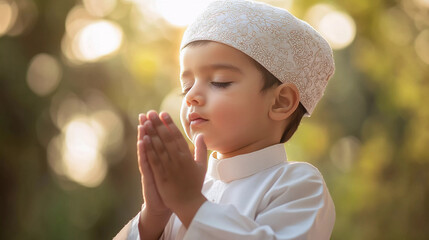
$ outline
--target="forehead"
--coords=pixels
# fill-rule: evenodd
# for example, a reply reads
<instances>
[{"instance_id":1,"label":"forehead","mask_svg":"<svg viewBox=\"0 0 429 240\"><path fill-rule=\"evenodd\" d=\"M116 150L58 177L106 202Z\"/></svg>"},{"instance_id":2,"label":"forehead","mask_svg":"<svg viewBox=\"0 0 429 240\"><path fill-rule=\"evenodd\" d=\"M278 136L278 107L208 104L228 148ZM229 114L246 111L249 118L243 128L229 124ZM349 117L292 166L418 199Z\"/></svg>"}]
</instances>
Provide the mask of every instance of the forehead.
<instances>
[{"instance_id":1,"label":"forehead","mask_svg":"<svg viewBox=\"0 0 429 240\"><path fill-rule=\"evenodd\" d=\"M180 53L180 63L181 73L188 71L194 71L203 68L204 66L217 65L223 65L234 66L242 71L257 70L252 58L251 58L242 52L234 48L224 44L216 42L205 42L202 44L193 45L185 47Z\"/></svg>"}]
</instances>

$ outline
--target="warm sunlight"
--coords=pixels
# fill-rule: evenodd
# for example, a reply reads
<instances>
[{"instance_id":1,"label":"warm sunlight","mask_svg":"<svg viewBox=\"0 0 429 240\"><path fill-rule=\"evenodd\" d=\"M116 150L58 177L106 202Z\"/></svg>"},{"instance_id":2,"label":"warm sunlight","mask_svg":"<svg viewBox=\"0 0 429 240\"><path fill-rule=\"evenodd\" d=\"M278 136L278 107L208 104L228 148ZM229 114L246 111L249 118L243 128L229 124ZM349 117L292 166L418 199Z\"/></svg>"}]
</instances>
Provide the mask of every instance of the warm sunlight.
<instances>
[{"instance_id":1,"label":"warm sunlight","mask_svg":"<svg viewBox=\"0 0 429 240\"><path fill-rule=\"evenodd\" d=\"M211 0L184 0L180 1L174 0L156 0L156 9L165 20L174 25L179 26L185 26L191 22L197 15Z\"/></svg>"},{"instance_id":2,"label":"warm sunlight","mask_svg":"<svg viewBox=\"0 0 429 240\"><path fill-rule=\"evenodd\" d=\"M109 21L103 20L99 20L91 23L86 26L75 36L74 42L78 48L73 48L75 54L80 60L87 61L96 61L103 57L110 55L116 52L120 47L122 43L123 38L123 34L122 30L119 25Z\"/></svg>"}]
</instances>

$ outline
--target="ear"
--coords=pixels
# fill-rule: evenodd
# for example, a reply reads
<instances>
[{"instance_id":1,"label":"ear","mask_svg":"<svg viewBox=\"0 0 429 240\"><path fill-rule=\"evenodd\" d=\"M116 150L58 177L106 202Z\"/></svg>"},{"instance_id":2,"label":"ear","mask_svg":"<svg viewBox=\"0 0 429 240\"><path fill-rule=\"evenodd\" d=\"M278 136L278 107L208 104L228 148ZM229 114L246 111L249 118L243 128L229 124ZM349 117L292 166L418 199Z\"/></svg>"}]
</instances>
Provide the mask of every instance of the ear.
<instances>
[{"instance_id":1,"label":"ear","mask_svg":"<svg viewBox=\"0 0 429 240\"><path fill-rule=\"evenodd\" d=\"M273 103L270 108L269 117L274 120L278 121L287 119L295 111L299 104L300 99L299 92L295 84L289 83L283 83L276 88L274 92L274 96Z\"/></svg>"}]
</instances>

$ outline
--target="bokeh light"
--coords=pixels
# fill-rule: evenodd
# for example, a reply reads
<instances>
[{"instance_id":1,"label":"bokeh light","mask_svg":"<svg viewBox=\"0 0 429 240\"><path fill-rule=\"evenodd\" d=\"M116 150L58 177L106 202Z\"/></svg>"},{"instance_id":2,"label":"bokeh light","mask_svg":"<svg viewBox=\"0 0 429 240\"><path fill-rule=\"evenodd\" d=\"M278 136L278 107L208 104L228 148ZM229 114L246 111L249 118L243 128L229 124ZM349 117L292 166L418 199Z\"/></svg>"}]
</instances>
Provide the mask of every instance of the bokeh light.
<instances>
[{"instance_id":1,"label":"bokeh light","mask_svg":"<svg viewBox=\"0 0 429 240\"><path fill-rule=\"evenodd\" d=\"M73 53L77 56L79 60L86 61L96 61L103 57L105 57L114 54L120 47L122 43L123 37L123 33L121 28L116 24L112 22L104 20L99 20L91 23L86 26L75 36L73 44Z\"/></svg>"},{"instance_id":2,"label":"bokeh light","mask_svg":"<svg viewBox=\"0 0 429 240\"><path fill-rule=\"evenodd\" d=\"M88 110L87 109L87 105L80 99L72 93L69 93L64 96L60 94L54 96L50 108L50 114L52 121L56 126L57 128L62 129L66 126L67 123L71 121L74 115L81 114L86 114Z\"/></svg>"},{"instance_id":3,"label":"bokeh light","mask_svg":"<svg viewBox=\"0 0 429 240\"><path fill-rule=\"evenodd\" d=\"M331 12L324 16L321 20L319 24L319 29L321 33L326 39L330 44L333 49L341 49L346 47L351 44L355 37L356 32L355 25L354 21L348 14L340 12Z\"/></svg>"},{"instance_id":4,"label":"bokeh light","mask_svg":"<svg viewBox=\"0 0 429 240\"><path fill-rule=\"evenodd\" d=\"M0 1L0 37L5 34L6 34L9 29L14 25L16 20L18 8L15 2L10 3L6 1Z\"/></svg>"},{"instance_id":5,"label":"bokeh light","mask_svg":"<svg viewBox=\"0 0 429 240\"><path fill-rule=\"evenodd\" d=\"M38 10L36 5L33 0L29 0L25 1L12 1L12 8L13 16L11 24L9 29L6 35L13 36L17 36L25 33L30 31L37 21L38 14Z\"/></svg>"},{"instance_id":6,"label":"bokeh light","mask_svg":"<svg viewBox=\"0 0 429 240\"><path fill-rule=\"evenodd\" d=\"M429 10L429 0L415 0L413 1L417 4L416 5L422 8L428 8Z\"/></svg>"},{"instance_id":7,"label":"bokeh light","mask_svg":"<svg viewBox=\"0 0 429 240\"><path fill-rule=\"evenodd\" d=\"M85 7L78 5L69 11L66 20L66 33L63 38L61 45L62 51L64 55L69 62L77 65L88 62L94 62L114 56L118 51L122 45L124 36L121 26L114 22L109 20L97 19L89 13ZM95 3L91 2L86 4L89 6Z\"/></svg>"},{"instance_id":8,"label":"bokeh light","mask_svg":"<svg viewBox=\"0 0 429 240\"><path fill-rule=\"evenodd\" d=\"M113 11L116 6L117 2L117 0L83 0L83 3L86 10L92 15L98 17L103 17L109 14Z\"/></svg>"},{"instance_id":9,"label":"bokeh light","mask_svg":"<svg viewBox=\"0 0 429 240\"><path fill-rule=\"evenodd\" d=\"M65 22L65 26L67 35L71 37L76 35L80 30L93 21L96 20L93 16L91 16L85 8L81 5L78 5L74 7L68 12Z\"/></svg>"},{"instance_id":10,"label":"bokeh light","mask_svg":"<svg viewBox=\"0 0 429 240\"><path fill-rule=\"evenodd\" d=\"M63 127L61 135L53 139L49 145L48 154L50 165L57 175L64 176L73 181L87 187L96 187L103 181L107 173L107 163L104 156L107 153L117 150L123 138L123 128L120 120L115 113L105 110L95 112L89 117L82 115L74 115L70 121Z\"/></svg>"},{"instance_id":11,"label":"bokeh light","mask_svg":"<svg viewBox=\"0 0 429 240\"><path fill-rule=\"evenodd\" d=\"M308 10L305 18L315 29L319 31L322 36L328 41L332 48L337 50L342 49L350 45L353 41L355 37L356 33L356 28L355 23L352 17L346 13L335 10L332 6L325 4L317 4Z\"/></svg>"},{"instance_id":12,"label":"bokeh light","mask_svg":"<svg viewBox=\"0 0 429 240\"><path fill-rule=\"evenodd\" d=\"M316 28L318 28L318 26L323 17L329 13L334 11L334 7L328 4L316 4L307 10L307 11L304 18L309 24Z\"/></svg>"},{"instance_id":13,"label":"bokeh light","mask_svg":"<svg viewBox=\"0 0 429 240\"><path fill-rule=\"evenodd\" d=\"M213 0L184 0L180 1L174 0L156 0L156 9L162 17L170 23L177 26L185 26L191 22L205 6Z\"/></svg>"},{"instance_id":14,"label":"bokeh light","mask_svg":"<svg viewBox=\"0 0 429 240\"><path fill-rule=\"evenodd\" d=\"M124 130L123 123L117 112L113 110L103 94L99 91L90 89L85 92L83 100L76 95L71 93L59 93L54 95L50 111L52 121L61 131L58 135L53 138L49 144L48 149L48 157L51 168L58 176L62 176L81 185L88 187L95 187L101 184L107 174L108 164L118 162L118 160L109 161L105 156L117 156L123 146Z\"/></svg>"},{"instance_id":15,"label":"bokeh light","mask_svg":"<svg viewBox=\"0 0 429 240\"><path fill-rule=\"evenodd\" d=\"M36 94L40 96L44 96L49 94L57 87L62 76L62 69L58 61L52 56L48 54L42 53L33 57L30 63L27 73L27 83L30 89Z\"/></svg>"},{"instance_id":16,"label":"bokeh light","mask_svg":"<svg viewBox=\"0 0 429 240\"><path fill-rule=\"evenodd\" d=\"M86 187L96 187L103 181L107 173L107 165L99 150L100 148L100 140L95 128L91 122L86 116L78 115L66 125L62 132L62 136L58 138L54 138L51 142L48 148L48 156L50 165L56 174L64 176Z\"/></svg>"},{"instance_id":17,"label":"bokeh light","mask_svg":"<svg viewBox=\"0 0 429 240\"><path fill-rule=\"evenodd\" d=\"M65 127L64 132L63 159L62 157L66 175L71 179L85 186L92 187L98 186L104 179L107 172L107 166L99 151L100 145L100 141L96 132L96 130L89 120L82 117L77 117Z\"/></svg>"}]
</instances>

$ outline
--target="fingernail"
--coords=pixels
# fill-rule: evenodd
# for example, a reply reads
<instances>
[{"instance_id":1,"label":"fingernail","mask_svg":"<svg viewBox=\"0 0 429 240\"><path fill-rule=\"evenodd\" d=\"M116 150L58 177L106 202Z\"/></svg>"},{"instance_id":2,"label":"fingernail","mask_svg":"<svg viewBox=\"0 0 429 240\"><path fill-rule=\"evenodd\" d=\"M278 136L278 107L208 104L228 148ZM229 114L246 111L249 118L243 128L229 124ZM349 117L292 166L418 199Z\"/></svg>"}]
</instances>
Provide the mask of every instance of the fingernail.
<instances>
[{"instance_id":1,"label":"fingernail","mask_svg":"<svg viewBox=\"0 0 429 240\"><path fill-rule=\"evenodd\" d=\"M151 120L155 120L156 118L156 114L154 113L152 114L150 114L149 117Z\"/></svg>"},{"instance_id":2,"label":"fingernail","mask_svg":"<svg viewBox=\"0 0 429 240\"><path fill-rule=\"evenodd\" d=\"M166 112L163 116L165 117L162 117L166 120L169 120L170 118L169 114L167 113Z\"/></svg>"}]
</instances>

